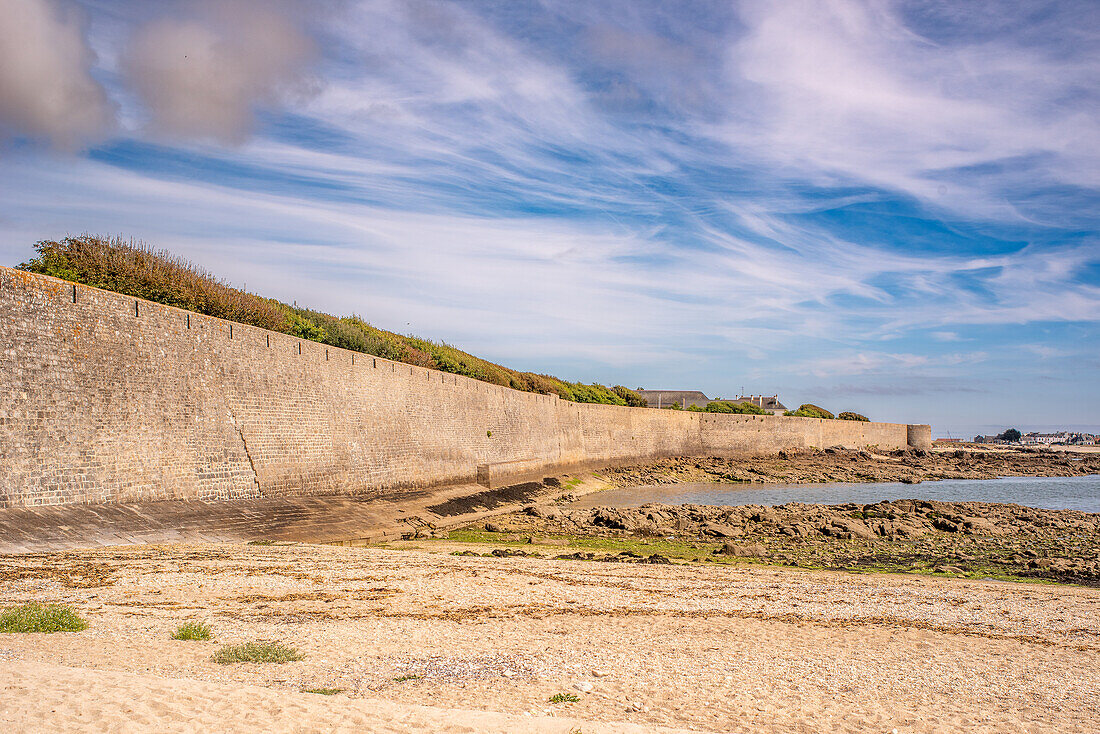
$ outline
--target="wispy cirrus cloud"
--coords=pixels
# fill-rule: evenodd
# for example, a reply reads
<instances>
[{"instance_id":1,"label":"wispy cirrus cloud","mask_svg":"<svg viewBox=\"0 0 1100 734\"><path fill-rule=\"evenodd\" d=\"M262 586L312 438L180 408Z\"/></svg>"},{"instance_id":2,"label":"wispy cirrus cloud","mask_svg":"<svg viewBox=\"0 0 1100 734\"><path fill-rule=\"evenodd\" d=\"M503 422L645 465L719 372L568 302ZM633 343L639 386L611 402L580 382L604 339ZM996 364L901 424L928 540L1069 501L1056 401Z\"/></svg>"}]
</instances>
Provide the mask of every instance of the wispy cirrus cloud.
<instances>
[{"instance_id":1,"label":"wispy cirrus cloud","mask_svg":"<svg viewBox=\"0 0 1100 734\"><path fill-rule=\"evenodd\" d=\"M1096 7L1088 3L1046 4L1027 17L1012 3L993 3L964 10L941 3L834 2L743 3L741 14L748 31L730 51L731 75L746 102L751 96L756 102L724 126L721 133L734 145L807 172L881 186L912 196L933 207L993 220L1040 220L1044 214L1020 196L1038 184L1095 187L1099 182L1100 156L1094 143L1100 136L1095 79L1100 75L1100 40L1094 30L1100 20ZM1001 13L1030 24L997 36L980 30L990 13Z\"/></svg>"},{"instance_id":2,"label":"wispy cirrus cloud","mask_svg":"<svg viewBox=\"0 0 1100 734\"><path fill-rule=\"evenodd\" d=\"M934 366L938 368L945 368L978 364L988 360L989 354L982 351L933 355L925 354L878 352L861 352L851 354L844 354L824 359L817 359L804 362L800 365L792 365L789 369L806 371L818 377L860 375L882 373L900 374L919 368Z\"/></svg>"},{"instance_id":3,"label":"wispy cirrus cloud","mask_svg":"<svg viewBox=\"0 0 1100 734\"><path fill-rule=\"evenodd\" d=\"M836 399L869 397L876 398L897 398L932 395L950 395L957 400L958 394L988 394L998 387L983 381L953 377L901 374L897 374L891 379L881 382L839 383L835 382L818 385L810 389L813 394Z\"/></svg>"}]
</instances>

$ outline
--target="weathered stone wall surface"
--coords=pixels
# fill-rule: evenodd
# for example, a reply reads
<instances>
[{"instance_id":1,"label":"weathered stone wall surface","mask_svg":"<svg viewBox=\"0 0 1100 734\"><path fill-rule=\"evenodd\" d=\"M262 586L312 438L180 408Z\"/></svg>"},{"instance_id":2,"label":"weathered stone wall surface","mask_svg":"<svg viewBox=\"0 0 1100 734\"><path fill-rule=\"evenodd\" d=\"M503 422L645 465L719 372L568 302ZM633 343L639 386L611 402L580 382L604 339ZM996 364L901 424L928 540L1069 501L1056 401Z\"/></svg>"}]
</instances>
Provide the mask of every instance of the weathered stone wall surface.
<instances>
[{"instance_id":1,"label":"weathered stone wall surface","mask_svg":"<svg viewBox=\"0 0 1100 734\"><path fill-rule=\"evenodd\" d=\"M336 493L382 493L391 488L476 481L477 465L498 462L543 463L548 472L674 455L765 453L788 447L876 444L884 448L906 447L911 432L906 425L790 418L701 414L573 403L380 359L9 268L0 268L0 507L168 499L221 499Z\"/></svg>"}]
</instances>

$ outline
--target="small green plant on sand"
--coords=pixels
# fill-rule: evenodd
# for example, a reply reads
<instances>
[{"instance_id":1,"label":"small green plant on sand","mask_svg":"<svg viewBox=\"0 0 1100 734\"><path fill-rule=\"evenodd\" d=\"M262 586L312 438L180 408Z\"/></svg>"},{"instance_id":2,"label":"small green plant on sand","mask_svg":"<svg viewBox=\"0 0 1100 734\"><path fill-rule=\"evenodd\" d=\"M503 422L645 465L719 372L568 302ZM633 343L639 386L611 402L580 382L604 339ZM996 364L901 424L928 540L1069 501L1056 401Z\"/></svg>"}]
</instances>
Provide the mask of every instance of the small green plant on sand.
<instances>
[{"instance_id":1,"label":"small green plant on sand","mask_svg":"<svg viewBox=\"0 0 1100 734\"><path fill-rule=\"evenodd\" d=\"M420 674L407 673L400 676L394 678L394 682L404 682L412 680L418 680L423 678L424 676Z\"/></svg>"},{"instance_id":2,"label":"small green plant on sand","mask_svg":"<svg viewBox=\"0 0 1100 734\"><path fill-rule=\"evenodd\" d=\"M579 702L580 698L576 695L571 693L556 693L548 699L550 703L555 704Z\"/></svg>"},{"instance_id":3,"label":"small green plant on sand","mask_svg":"<svg viewBox=\"0 0 1100 734\"><path fill-rule=\"evenodd\" d=\"M303 692L322 695L335 695L341 693L343 689L335 688L322 687L318 688L303 689Z\"/></svg>"},{"instance_id":4,"label":"small green plant on sand","mask_svg":"<svg viewBox=\"0 0 1100 734\"><path fill-rule=\"evenodd\" d=\"M191 641L194 640L204 641L212 639L212 631L209 625L202 622L187 622L180 625L171 635L171 639Z\"/></svg>"},{"instance_id":5,"label":"small green plant on sand","mask_svg":"<svg viewBox=\"0 0 1100 734\"><path fill-rule=\"evenodd\" d=\"M6 608L0 614L0 633L38 633L75 632L87 629L89 623L67 606L47 605L33 602L19 606Z\"/></svg>"},{"instance_id":6,"label":"small green plant on sand","mask_svg":"<svg viewBox=\"0 0 1100 734\"><path fill-rule=\"evenodd\" d=\"M256 663L284 663L302 660L305 656L296 649L277 641L260 640L236 645L227 645L218 650L213 657L213 661L223 665L227 664L251 662Z\"/></svg>"}]
</instances>

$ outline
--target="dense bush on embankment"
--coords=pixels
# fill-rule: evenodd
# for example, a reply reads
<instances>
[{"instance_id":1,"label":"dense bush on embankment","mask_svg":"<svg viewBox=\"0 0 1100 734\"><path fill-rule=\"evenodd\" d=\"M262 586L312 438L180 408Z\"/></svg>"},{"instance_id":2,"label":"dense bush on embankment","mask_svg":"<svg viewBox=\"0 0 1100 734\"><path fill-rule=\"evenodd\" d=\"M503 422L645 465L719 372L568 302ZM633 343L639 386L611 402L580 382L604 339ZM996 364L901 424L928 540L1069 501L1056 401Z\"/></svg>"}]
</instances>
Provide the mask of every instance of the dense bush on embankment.
<instances>
[{"instance_id":1,"label":"dense bush on embankment","mask_svg":"<svg viewBox=\"0 0 1100 734\"><path fill-rule=\"evenodd\" d=\"M819 418L824 419L836 419L835 415L821 407L812 404L802 404L796 411L788 411L784 414L788 416Z\"/></svg>"},{"instance_id":2,"label":"dense bush on embankment","mask_svg":"<svg viewBox=\"0 0 1100 734\"><path fill-rule=\"evenodd\" d=\"M789 410L784 413L785 416L818 418L821 419L833 419L864 422L870 422L867 417L858 413L846 411L834 416L830 411L813 404L803 404L796 410Z\"/></svg>"},{"instance_id":3,"label":"dense bush on embankment","mask_svg":"<svg viewBox=\"0 0 1100 734\"><path fill-rule=\"evenodd\" d=\"M645 406L645 402L637 393L624 387L568 382L552 376L517 371L476 357L451 346L411 336L401 335L371 326L358 316L338 317L270 299L232 287L201 268L177 256L136 241L85 235L54 241L40 241L34 246L39 256L20 265L21 269L128 295L375 356L457 374L514 389L545 394L556 393L560 398L576 402Z\"/></svg>"},{"instance_id":4,"label":"dense bush on embankment","mask_svg":"<svg viewBox=\"0 0 1100 734\"><path fill-rule=\"evenodd\" d=\"M770 415L769 411L748 402L711 401L704 408L696 405L689 406L686 410L693 412L762 415Z\"/></svg>"}]
</instances>

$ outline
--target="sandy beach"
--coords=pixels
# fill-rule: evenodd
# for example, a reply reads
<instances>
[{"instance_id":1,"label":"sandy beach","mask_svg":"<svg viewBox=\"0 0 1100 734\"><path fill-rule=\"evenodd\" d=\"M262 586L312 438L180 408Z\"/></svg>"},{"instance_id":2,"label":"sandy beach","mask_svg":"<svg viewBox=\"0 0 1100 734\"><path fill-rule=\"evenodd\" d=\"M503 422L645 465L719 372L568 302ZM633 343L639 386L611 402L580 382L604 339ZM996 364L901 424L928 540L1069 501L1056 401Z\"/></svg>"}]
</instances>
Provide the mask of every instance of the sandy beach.
<instances>
[{"instance_id":1,"label":"sandy beach","mask_svg":"<svg viewBox=\"0 0 1100 734\"><path fill-rule=\"evenodd\" d=\"M0 635L0 720L12 731L472 731L622 732L673 729L731 732L1091 732L1100 716L1100 591L1070 586L793 570L761 566L651 565L451 555L459 546L434 540L423 549L346 548L302 545L153 546L0 558L0 606L36 601L68 603L91 623L84 633ZM219 665L210 659L220 645L259 639L281 640L306 654L299 663ZM217 639L207 642L168 639L180 622L208 620ZM574 703L548 703L558 693L576 695ZM340 688L335 696L304 692Z\"/></svg>"}]
</instances>

